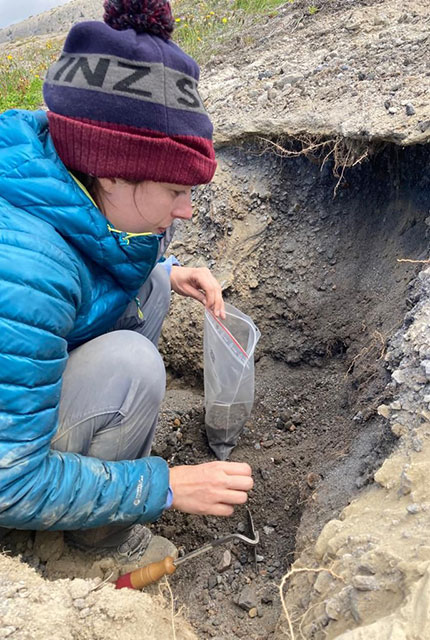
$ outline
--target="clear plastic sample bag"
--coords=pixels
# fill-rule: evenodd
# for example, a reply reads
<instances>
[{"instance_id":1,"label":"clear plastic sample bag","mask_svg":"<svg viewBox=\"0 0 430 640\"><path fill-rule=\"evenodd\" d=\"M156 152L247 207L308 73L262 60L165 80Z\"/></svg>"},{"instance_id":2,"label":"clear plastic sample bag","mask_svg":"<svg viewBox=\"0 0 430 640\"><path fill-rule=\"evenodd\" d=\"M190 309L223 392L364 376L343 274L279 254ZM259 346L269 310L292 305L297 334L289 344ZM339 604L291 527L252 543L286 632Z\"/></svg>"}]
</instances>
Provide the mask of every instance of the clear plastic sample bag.
<instances>
[{"instance_id":1,"label":"clear plastic sample bag","mask_svg":"<svg viewBox=\"0 0 430 640\"><path fill-rule=\"evenodd\" d=\"M260 336L260 332L251 319L232 305L226 303L226 320L220 320L206 309L204 328L204 372L205 418L206 429L209 445L219 460L226 460L237 442L240 434L251 412L254 399L254 351Z\"/></svg>"}]
</instances>

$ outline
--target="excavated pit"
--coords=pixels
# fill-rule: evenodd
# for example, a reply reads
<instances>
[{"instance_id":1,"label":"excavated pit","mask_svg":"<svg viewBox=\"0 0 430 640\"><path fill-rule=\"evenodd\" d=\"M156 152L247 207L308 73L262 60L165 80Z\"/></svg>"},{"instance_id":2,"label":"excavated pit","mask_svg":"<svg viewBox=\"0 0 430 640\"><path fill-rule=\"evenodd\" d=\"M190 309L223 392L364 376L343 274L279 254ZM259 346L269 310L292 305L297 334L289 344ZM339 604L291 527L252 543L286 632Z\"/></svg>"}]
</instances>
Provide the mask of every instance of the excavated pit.
<instances>
[{"instance_id":1,"label":"excavated pit","mask_svg":"<svg viewBox=\"0 0 430 640\"><path fill-rule=\"evenodd\" d=\"M372 482L373 472L396 444L385 419L377 413L377 407L390 399L391 388L383 354L390 337L400 328L411 301L408 296L420 265L397 259L426 259L428 244L428 202L429 178L422 169L429 161L428 147L400 148L389 144L369 161L346 171L334 199L336 180L328 163L323 168L303 157L285 159L270 153L262 154L255 143L218 151L219 169L214 183L197 191L194 223L180 229L172 248L184 264L207 264L224 283L224 297L253 317L262 334L256 355L256 399L253 415L230 459L250 462L256 480L249 505L261 537L257 560L245 546L230 544L231 562L225 561L222 548L181 566L170 581L178 608L183 604L199 638L267 640L274 633L280 611L277 586L297 552L313 542L321 529L365 484ZM205 439L202 388L202 310L198 304L174 296L172 313L166 323L161 348L171 374L154 450L173 464L196 463L214 459ZM105 577L112 568L107 562L94 564L80 554L58 545L52 554L37 555L31 534L10 534L4 541L49 580L68 577ZM153 528L176 543L182 554L214 538L245 527L245 512L240 509L230 520L196 517L168 511Z\"/></svg>"},{"instance_id":2,"label":"excavated pit","mask_svg":"<svg viewBox=\"0 0 430 640\"><path fill-rule=\"evenodd\" d=\"M219 572L222 551L183 566L172 581L179 602L186 605L200 638L268 638L275 627L280 608L276 586L299 550L314 542L321 529L364 486L373 480L373 473L396 443L385 418L377 414L377 406L389 401L392 390L384 358L388 341L402 325L405 314L412 304L408 294L421 265L397 260L427 258L429 177L422 171L430 156L427 147L401 148L389 144L368 162L347 170L334 198L337 181L330 166L321 167L303 157L288 159L261 153L252 143L239 149L222 149L218 154L220 165L217 181L200 192L196 204L198 215L190 230L185 227L172 248L187 265L199 260L214 269L225 286L224 297L250 315L263 333L256 354L256 400L253 415L231 459L248 461L253 467L256 484L249 504L262 539L256 569L252 553L243 546L234 546L231 566ZM175 375L167 395L155 451L179 464L213 459L205 440L201 389L197 382L192 395L187 389L191 372L198 374L201 369L201 310L190 313L189 302L174 300L174 312L164 334L163 352ZM190 517L174 513L166 514L158 528L188 551L245 523L243 511L230 521ZM249 582L255 594L243 607L257 606L257 617L253 618L236 604Z\"/></svg>"}]
</instances>

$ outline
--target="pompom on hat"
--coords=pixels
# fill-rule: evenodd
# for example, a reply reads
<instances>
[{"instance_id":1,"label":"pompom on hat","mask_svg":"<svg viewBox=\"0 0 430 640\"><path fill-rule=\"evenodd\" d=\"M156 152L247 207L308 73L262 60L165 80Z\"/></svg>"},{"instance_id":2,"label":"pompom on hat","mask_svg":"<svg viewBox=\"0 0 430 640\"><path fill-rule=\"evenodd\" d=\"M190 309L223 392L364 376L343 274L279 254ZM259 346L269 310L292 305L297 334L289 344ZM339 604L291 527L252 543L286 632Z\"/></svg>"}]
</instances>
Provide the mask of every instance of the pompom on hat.
<instances>
[{"instance_id":1,"label":"pompom on hat","mask_svg":"<svg viewBox=\"0 0 430 640\"><path fill-rule=\"evenodd\" d=\"M50 131L59 156L68 168L99 177L115 177L137 182L147 180L189 185L211 182L216 166L212 137L212 125L198 93L199 68L196 62L170 40L174 24L169 3L165 0L104 0L104 22L84 22L76 24L69 32L60 59L49 68L44 85L44 96L47 107Z\"/></svg>"}]
</instances>

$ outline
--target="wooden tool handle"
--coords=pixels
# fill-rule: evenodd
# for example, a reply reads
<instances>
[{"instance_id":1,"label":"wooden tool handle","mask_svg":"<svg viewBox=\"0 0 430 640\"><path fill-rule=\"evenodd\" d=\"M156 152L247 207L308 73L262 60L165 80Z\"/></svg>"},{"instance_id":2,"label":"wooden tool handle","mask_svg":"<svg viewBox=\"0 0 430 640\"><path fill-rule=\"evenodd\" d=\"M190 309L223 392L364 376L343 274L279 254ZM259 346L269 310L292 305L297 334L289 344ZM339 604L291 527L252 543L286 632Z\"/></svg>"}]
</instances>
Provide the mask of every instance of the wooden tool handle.
<instances>
[{"instance_id":1,"label":"wooden tool handle","mask_svg":"<svg viewBox=\"0 0 430 640\"><path fill-rule=\"evenodd\" d=\"M122 588L126 587L136 589L141 589L150 584L157 581L165 575L170 575L174 573L176 569L173 558L171 556L167 556L161 561L152 563L144 567L124 575L119 578L116 582L116 588Z\"/></svg>"}]
</instances>

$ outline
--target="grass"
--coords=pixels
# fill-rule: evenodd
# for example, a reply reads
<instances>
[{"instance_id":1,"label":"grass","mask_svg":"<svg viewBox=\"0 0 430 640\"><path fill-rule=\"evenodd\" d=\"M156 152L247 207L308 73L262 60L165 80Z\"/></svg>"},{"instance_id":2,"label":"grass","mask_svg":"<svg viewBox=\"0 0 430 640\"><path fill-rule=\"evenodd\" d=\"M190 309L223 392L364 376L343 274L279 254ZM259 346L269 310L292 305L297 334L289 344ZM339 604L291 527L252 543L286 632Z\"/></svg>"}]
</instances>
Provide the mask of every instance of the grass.
<instances>
[{"instance_id":1,"label":"grass","mask_svg":"<svg viewBox=\"0 0 430 640\"><path fill-rule=\"evenodd\" d=\"M223 51L230 50L233 42L235 48L241 45L251 45L258 32L258 26L262 19L269 19L276 16L278 7L292 4L298 0L216 0L195 2L195 0L173 0L172 7L176 23L173 39L202 66L214 55ZM48 67L59 55L62 45L62 38L54 37L49 39L41 37L27 40L0 47L0 113L11 108L37 109L43 105L42 88L44 75ZM309 13L316 7L310 6Z\"/></svg>"},{"instance_id":2,"label":"grass","mask_svg":"<svg viewBox=\"0 0 430 640\"><path fill-rule=\"evenodd\" d=\"M58 56L61 47L59 43L54 43L51 39L43 42L34 42L30 41L19 46L12 46L9 52L0 53L0 113L11 108L35 109L40 107L43 103L42 91L43 79L46 71L49 66Z\"/></svg>"},{"instance_id":3,"label":"grass","mask_svg":"<svg viewBox=\"0 0 430 640\"><path fill-rule=\"evenodd\" d=\"M175 41L200 64L204 65L211 56L215 55L224 49L232 39L243 36L244 40L249 44L253 34L258 28L258 24L262 18L274 17L279 6L286 4L284 0L218 0L194 2L187 0L177 0L172 4L176 22L174 37ZM287 4L292 2L287 0Z\"/></svg>"}]
</instances>

